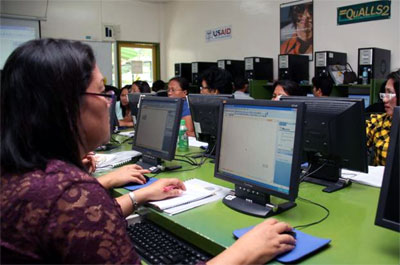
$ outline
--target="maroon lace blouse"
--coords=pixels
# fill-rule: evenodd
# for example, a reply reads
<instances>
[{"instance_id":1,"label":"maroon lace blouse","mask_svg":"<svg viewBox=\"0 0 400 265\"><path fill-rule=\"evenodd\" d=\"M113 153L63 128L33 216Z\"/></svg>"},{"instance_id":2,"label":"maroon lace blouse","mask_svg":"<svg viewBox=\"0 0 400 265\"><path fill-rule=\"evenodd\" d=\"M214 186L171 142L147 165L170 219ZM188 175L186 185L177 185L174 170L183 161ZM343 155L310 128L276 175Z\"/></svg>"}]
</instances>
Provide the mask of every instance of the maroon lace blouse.
<instances>
[{"instance_id":1,"label":"maroon lace blouse","mask_svg":"<svg viewBox=\"0 0 400 265\"><path fill-rule=\"evenodd\" d=\"M102 263L122 263L137 264L141 262L126 232L126 222L123 217L121 209L118 204L99 183L95 178L89 176L84 172L74 166L58 160L53 160L48 163L46 171L38 170L22 175L7 175L1 176L1 237L0 241L1 249L1 263Z\"/></svg>"}]
</instances>

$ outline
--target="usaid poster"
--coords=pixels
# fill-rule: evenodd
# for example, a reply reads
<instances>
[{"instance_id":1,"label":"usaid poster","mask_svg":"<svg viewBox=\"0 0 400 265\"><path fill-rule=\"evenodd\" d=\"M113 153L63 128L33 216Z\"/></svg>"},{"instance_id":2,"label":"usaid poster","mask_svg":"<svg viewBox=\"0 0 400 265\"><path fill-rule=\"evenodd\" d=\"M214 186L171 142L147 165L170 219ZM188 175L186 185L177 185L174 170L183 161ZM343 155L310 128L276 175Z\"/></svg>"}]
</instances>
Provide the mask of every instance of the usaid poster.
<instances>
[{"instance_id":1,"label":"usaid poster","mask_svg":"<svg viewBox=\"0 0 400 265\"><path fill-rule=\"evenodd\" d=\"M217 41L217 40L230 39L232 38L232 26L230 25L228 26L223 26L218 28L207 30L206 31L206 36L205 34L206 42Z\"/></svg>"}]
</instances>

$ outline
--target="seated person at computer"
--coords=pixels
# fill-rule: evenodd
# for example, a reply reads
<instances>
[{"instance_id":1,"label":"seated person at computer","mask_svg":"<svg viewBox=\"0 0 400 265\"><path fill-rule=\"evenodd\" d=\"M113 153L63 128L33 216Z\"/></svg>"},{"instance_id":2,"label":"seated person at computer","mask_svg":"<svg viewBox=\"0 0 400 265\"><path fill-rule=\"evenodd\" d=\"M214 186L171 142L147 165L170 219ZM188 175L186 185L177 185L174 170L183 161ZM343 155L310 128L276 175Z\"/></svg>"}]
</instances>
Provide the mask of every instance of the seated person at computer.
<instances>
[{"instance_id":1,"label":"seated person at computer","mask_svg":"<svg viewBox=\"0 0 400 265\"><path fill-rule=\"evenodd\" d=\"M146 81L142 81L138 80L138 81L133 82L131 89L132 93L151 93L151 90L149 85Z\"/></svg>"},{"instance_id":2,"label":"seated person at computer","mask_svg":"<svg viewBox=\"0 0 400 265\"><path fill-rule=\"evenodd\" d=\"M126 222L123 218L131 213L137 205L150 200L157 200L179 195L185 188L183 182L177 179L161 179L149 186L114 199L108 193L95 178L89 176L83 167L81 159L88 152L109 139L108 109L110 104L110 96L104 93L103 78L96 64L93 52L89 46L81 43L64 40L40 39L21 44L8 58L3 69L1 83L1 150L0 154L1 166L0 206L1 228L1 263L89 263L93 264L116 263L139 264L140 260L126 231ZM207 263L212 264L245 264L264 263L279 254L294 248L295 240L292 236L283 233L291 230L290 225L270 219L258 225L221 254ZM21 95L34 100L26 101L23 107L19 104ZM174 189L164 189L173 185Z\"/></svg>"},{"instance_id":3,"label":"seated person at computer","mask_svg":"<svg viewBox=\"0 0 400 265\"><path fill-rule=\"evenodd\" d=\"M393 110L395 106L399 106L399 99L400 69L396 71L389 74L387 78L385 89L385 93L380 93L380 97L383 101L385 110L385 113L381 114L371 114L369 119L367 119L366 123L367 143L367 147L373 150L374 155L373 159L372 164L376 166L379 165L385 165L390 138L390 130L392 122Z\"/></svg>"},{"instance_id":4,"label":"seated person at computer","mask_svg":"<svg viewBox=\"0 0 400 265\"><path fill-rule=\"evenodd\" d=\"M185 120L185 122L187 129L187 135L190 136L195 136L193 123L189 107L186 97L188 94L189 88L189 84L187 80L185 78L181 77L174 77L169 80L168 87L168 97L175 98L181 98L185 101L183 101L182 111L182 115L181 119Z\"/></svg>"},{"instance_id":5,"label":"seated person at computer","mask_svg":"<svg viewBox=\"0 0 400 265\"><path fill-rule=\"evenodd\" d=\"M313 88L312 92L315 97L322 97L322 96L326 97L330 95L332 91L333 86L333 82L332 82L330 77L326 76L317 76L312 78L312 82Z\"/></svg>"},{"instance_id":6,"label":"seated person at computer","mask_svg":"<svg viewBox=\"0 0 400 265\"><path fill-rule=\"evenodd\" d=\"M249 82L245 79L242 77L236 77L234 81L234 90L235 92L233 94L235 99L253 99L248 93Z\"/></svg>"},{"instance_id":7,"label":"seated person at computer","mask_svg":"<svg viewBox=\"0 0 400 265\"><path fill-rule=\"evenodd\" d=\"M272 100L279 100L281 96L304 96L305 94L303 90L299 86L296 82L289 80L279 80L274 82L273 87L273 91Z\"/></svg>"},{"instance_id":8,"label":"seated person at computer","mask_svg":"<svg viewBox=\"0 0 400 265\"><path fill-rule=\"evenodd\" d=\"M129 106L128 93L129 95L130 91L126 86L122 88L119 99L116 104L116 113L119 124L119 126L133 127L134 126L133 119L131 114L131 110Z\"/></svg>"},{"instance_id":9,"label":"seated person at computer","mask_svg":"<svg viewBox=\"0 0 400 265\"><path fill-rule=\"evenodd\" d=\"M168 92L167 91L165 82L161 80L157 80L153 83L152 88L152 93L154 93L158 96L163 96L167 97L168 96Z\"/></svg>"},{"instance_id":10,"label":"seated person at computer","mask_svg":"<svg viewBox=\"0 0 400 265\"><path fill-rule=\"evenodd\" d=\"M233 85L232 81L232 77L230 73L223 69L216 67L211 67L202 73L201 80L201 87L200 94L232 94Z\"/></svg>"}]
</instances>

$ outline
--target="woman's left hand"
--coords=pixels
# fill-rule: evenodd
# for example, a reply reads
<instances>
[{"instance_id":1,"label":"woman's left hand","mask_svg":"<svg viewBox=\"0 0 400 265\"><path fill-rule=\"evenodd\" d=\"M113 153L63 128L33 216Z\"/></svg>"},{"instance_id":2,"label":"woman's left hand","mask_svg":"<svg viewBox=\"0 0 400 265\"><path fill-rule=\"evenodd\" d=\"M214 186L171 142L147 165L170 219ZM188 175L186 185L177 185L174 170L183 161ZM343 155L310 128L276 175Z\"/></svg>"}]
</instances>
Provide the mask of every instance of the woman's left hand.
<instances>
[{"instance_id":1,"label":"woman's left hand","mask_svg":"<svg viewBox=\"0 0 400 265\"><path fill-rule=\"evenodd\" d=\"M176 178L168 178L164 179L160 179L148 186L141 189L135 191L135 194L137 194L138 202L143 203L150 201L161 200L166 198L179 196L186 188L183 182Z\"/></svg>"}]
</instances>

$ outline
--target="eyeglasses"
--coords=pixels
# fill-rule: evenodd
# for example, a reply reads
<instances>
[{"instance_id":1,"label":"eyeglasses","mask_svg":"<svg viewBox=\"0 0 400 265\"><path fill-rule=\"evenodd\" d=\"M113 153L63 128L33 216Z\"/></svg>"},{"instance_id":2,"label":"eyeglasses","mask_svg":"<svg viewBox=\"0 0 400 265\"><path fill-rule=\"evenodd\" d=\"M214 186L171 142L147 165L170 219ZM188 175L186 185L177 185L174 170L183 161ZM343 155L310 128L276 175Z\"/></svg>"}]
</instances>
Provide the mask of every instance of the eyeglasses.
<instances>
[{"instance_id":1,"label":"eyeglasses","mask_svg":"<svg viewBox=\"0 0 400 265\"><path fill-rule=\"evenodd\" d=\"M204 90L202 89L206 90L210 90L210 87L204 87L200 86L200 90Z\"/></svg>"},{"instance_id":2,"label":"eyeglasses","mask_svg":"<svg viewBox=\"0 0 400 265\"><path fill-rule=\"evenodd\" d=\"M101 96L106 98L106 100L110 102L110 103L114 101L115 97L115 95L113 91L109 91L107 92L98 93L86 92L82 93L82 95L86 95Z\"/></svg>"},{"instance_id":3,"label":"eyeglasses","mask_svg":"<svg viewBox=\"0 0 400 265\"><path fill-rule=\"evenodd\" d=\"M390 100L396 97L396 94L394 93L379 93L380 99L383 100L386 98L388 98L388 100Z\"/></svg>"}]
</instances>

